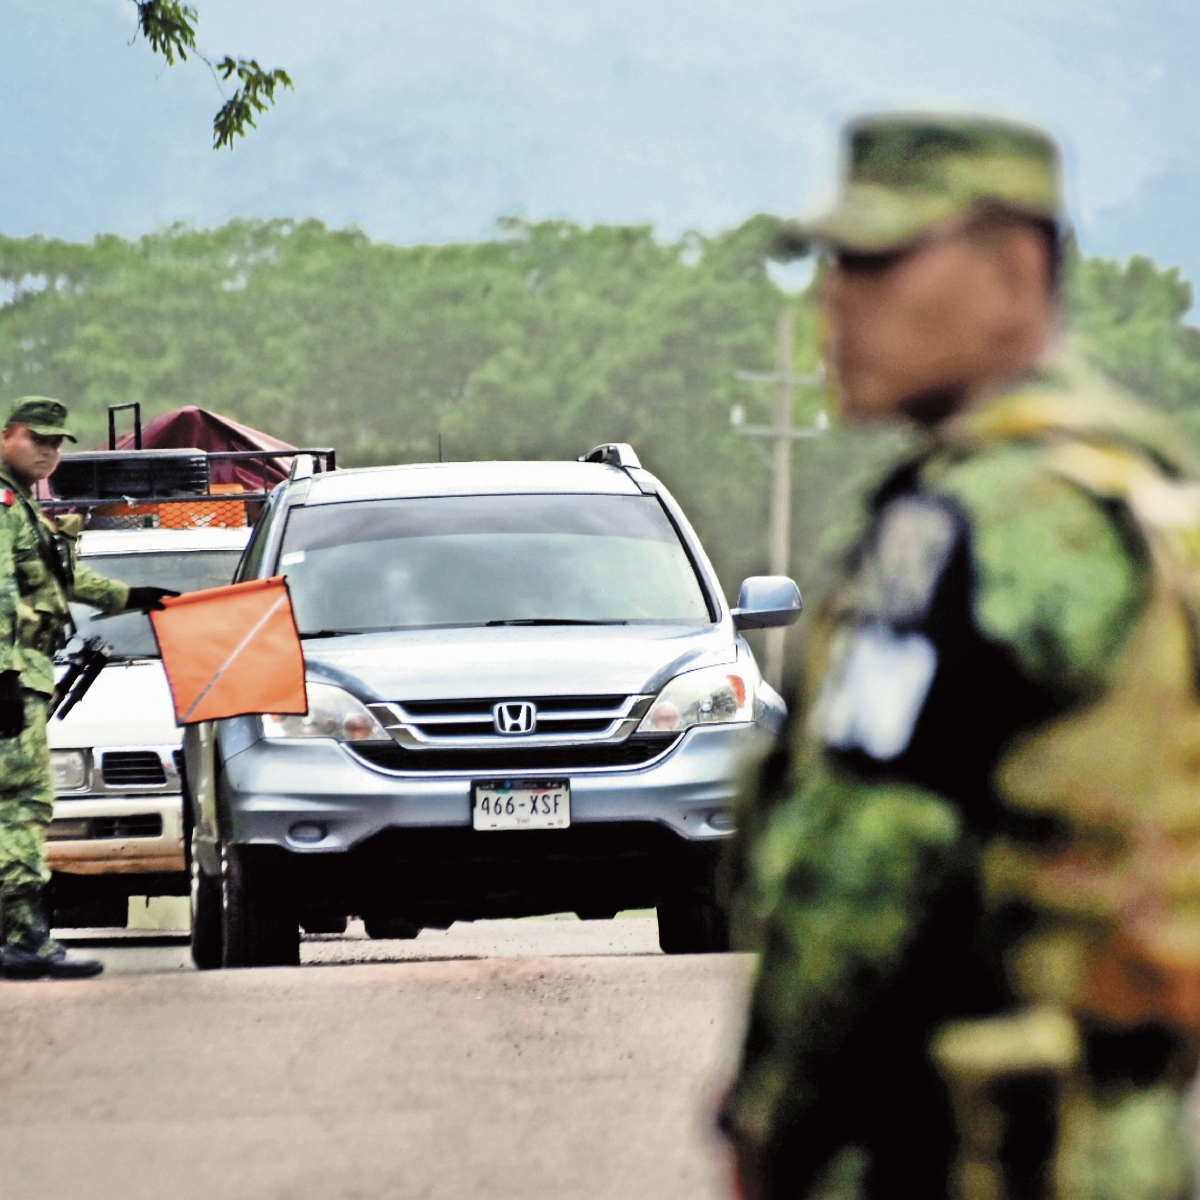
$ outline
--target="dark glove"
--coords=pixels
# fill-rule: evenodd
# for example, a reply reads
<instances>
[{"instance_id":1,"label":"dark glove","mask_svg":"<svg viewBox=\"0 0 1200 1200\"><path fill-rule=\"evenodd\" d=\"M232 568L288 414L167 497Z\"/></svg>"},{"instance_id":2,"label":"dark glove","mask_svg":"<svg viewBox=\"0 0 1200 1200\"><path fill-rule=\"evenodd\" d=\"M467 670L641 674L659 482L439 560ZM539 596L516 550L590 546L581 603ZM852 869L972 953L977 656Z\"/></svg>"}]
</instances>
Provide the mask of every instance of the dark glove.
<instances>
[{"instance_id":1,"label":"dark glove","mask_svg":"<svg viewBox=\"0 0 1200 1200\"><path fill-rule=\"evenodd\" d=\"M25 728L25 707L19 672L15 671L0 672L0 739L9 739L17 737Z\"/></svg>"},{"instance_id":2,"label":"dark glove","mask_svg":"<svg viewBox=\"0 0 1200 1200\"><path fill-rule=\"evenodd\" d=\"M126 606L127 610L139 609L145 613L152 611L161 611L164 607L161 601L165 598L180 596L180 592L153 586L130 587L128 600Z\"/></svg>"}]
</instances>

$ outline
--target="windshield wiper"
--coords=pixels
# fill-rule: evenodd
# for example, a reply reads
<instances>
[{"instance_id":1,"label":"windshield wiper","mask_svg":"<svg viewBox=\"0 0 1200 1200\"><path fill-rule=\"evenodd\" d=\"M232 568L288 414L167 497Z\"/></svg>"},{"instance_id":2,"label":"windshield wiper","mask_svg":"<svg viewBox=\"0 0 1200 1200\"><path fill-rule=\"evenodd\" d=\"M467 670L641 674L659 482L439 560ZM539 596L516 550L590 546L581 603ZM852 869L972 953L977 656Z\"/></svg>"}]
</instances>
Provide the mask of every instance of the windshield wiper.
<instances>
[{"instance_id":1,"label":"windshield wiper","mask_svg":"<svg viewBox=\"0 0 1200 1200\"><path fill-rule=\"evenodd\" d=\"M625 625L630 623L626 620L596 620L546 617L546 618L506 619L488 620L486 627L531 626L598 626Z\"/></svg>"},{"instance_id":2,"label":"windshield wiper","mask_svg":"<svg viewBox=\"0 0 1200 1200\"><path fill-rule=\"evenodd\" d=\"M353 630L344 630L327 629L318 631L301 631L298 636L302 639L313 639L328 638L340 636L351 636L361 631Z\"/></svg>"}]
</instances>

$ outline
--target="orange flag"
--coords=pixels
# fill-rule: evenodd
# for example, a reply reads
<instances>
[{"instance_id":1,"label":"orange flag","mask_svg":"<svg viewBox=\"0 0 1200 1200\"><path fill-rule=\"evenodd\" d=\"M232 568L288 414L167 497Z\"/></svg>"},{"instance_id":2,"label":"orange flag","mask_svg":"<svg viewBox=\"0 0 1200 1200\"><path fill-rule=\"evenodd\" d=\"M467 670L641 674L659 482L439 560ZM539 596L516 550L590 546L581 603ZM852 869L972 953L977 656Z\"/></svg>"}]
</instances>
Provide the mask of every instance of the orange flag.
<instances>
[{"instance_id":1,"label":"orange flag","mask_svg":"<svg viewBox=\"0 0 1200 1200\"><path fill-rule=\"evenodd\" d=\"M163 601L163 610L150 613L180 725L253 713L306 713L308 708L303 653L284 576L189 593Z\"/></svg>"}]
</instances>

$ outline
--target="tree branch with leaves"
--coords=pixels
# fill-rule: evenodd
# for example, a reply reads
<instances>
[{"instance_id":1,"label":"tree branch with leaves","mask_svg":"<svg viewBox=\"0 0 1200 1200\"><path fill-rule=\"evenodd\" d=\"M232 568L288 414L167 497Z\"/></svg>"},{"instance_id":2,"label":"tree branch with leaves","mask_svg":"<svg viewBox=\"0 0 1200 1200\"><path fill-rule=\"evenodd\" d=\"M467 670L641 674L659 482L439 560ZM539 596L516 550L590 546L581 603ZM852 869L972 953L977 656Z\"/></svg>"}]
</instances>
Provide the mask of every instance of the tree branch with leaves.
<instances>
[{"instance_id":1,"label":"tree branch with leaves","mask_svg":"<svg viewBox=\"0 0 1200 1200\"><path fill-rule=\"evenodd\" d=\"M214 149L233 148L235 138L247 136L248 128L257 128L255 116L275 104L277 89L293 89L293 83L286 71L280 69L266 70L254 59L235 58L227 55L216 64L198 50L196 38L197 9L178 0L133 0L137 9L138 31L145 39L153 52L161 55L170 66L187 60L190 53L205 63L219 80L237 79L237 89L225 101L213 120Z\"/></svg>"}]
</instances>

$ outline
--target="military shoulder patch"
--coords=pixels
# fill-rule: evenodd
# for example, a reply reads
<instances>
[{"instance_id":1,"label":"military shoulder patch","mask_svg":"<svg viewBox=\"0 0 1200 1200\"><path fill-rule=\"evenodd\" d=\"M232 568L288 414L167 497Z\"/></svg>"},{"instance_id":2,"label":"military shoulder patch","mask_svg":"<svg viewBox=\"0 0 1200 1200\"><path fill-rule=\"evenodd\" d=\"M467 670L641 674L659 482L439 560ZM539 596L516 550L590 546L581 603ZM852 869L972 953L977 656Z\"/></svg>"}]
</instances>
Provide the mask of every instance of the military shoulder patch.
<instances>
[{"instance_id":1,"label":"military shoulder patch","mask_svg":"<svg viewBox=\"0 0 1200 1200\"><path fill-rule=\"evenodd\" d=\"M937 672L938 654L932 642L921 633L898 633L880 622L859 627L841 647L841 656L825 680L814 714L827 745L839 750L860 749L879 762L892 761L907 749Z\"/></svg>"},{"instance_id":2,"label":"military shoulder patch","mask_svg":"<svg viewBox=\"0 0 1200 1200\"><path fill-rule=\"evenodd\" d=\"M15 502L16 498L14 492L9 489L0 489L0 505L7 507L11 507Z\"/></svg>"},{"instance_id":3,"label":"military shoulder patch","mask_svg":"<svg viewBox=\"0 0 1200 1200\"><path fill-rule=\"evenodd\" d=\"M940 580L962 531L962 521L948 501L936 496L906 495L891 501L879 514L854 583L858 616L896 626L919 624L927 616Z\"/></svg>"}]
</instances>

